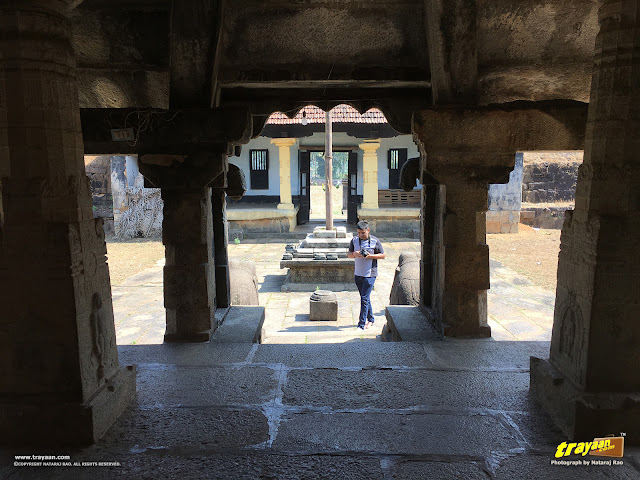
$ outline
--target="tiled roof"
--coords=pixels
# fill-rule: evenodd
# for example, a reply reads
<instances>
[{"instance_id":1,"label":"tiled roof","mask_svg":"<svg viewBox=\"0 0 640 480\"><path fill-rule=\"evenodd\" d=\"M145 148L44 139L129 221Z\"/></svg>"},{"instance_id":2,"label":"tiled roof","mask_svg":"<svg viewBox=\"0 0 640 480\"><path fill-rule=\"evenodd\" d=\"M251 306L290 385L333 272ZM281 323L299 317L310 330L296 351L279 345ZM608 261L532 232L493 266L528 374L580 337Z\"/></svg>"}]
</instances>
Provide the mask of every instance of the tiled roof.
<instances>
[{"instance_id":1,"label":"tiled roof","mask_svg":"<svg viewBox=\"0 0 640 480\"><path fill-rule=\"evenodd\" d=\"M387 123L385 116L380 110L373 108L361 115L356 109L348 105L341 104L335 107L331 110L332 123L351 123L382 124ZM293 118L288 118L285 114L278 112L273 113L269 118L266 123L280 125L302 124L303 114L304 113L309 124L325 124L325 112L321 109L315 106L306 106Z\"/></svg>"}]
</instances>

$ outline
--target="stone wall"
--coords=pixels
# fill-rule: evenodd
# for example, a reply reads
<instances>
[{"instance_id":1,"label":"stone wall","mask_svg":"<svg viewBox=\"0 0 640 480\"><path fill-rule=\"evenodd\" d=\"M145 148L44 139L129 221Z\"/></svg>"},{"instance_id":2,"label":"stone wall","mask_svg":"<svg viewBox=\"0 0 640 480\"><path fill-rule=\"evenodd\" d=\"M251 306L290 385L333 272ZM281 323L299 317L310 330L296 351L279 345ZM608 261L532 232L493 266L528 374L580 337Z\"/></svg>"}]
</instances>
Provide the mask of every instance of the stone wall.
<instances>
[{"instance_id":1,"label":"stone wall","mask_svg":"<svg viewBox=\"0 0 640 480\"><path fill-rule=\"evenodd\" d=\"M522 201L528 203L574 202L575 193L578 170L583 158L583 152L532 152L525 154L525 158L522 185Z\"/></svg>"},{"instance_id":2,"label":"stone wall","mask_svg":"<svg viewBox=\"0 0 640 480\"><path fill-rule=\"evenodd\" d=\"M562 228L565 212L574 207L578 169L583 160L583 152L579 151L572 152L530 152L525 154L522 188L522 210L520 216L520 222L535 227L557 229Z\"/></svg>"},{"instance_id":3,"label":"stone wall","mask_svg":"<svg viewBox=\"0 0 640 480\"><path fill-rule=\"evenodd\" d=\"M119 212L117 220L115 223L115 237L121 240L135 238L159 238L162 234L163 210L164 204L161 197L161 189L157 188L144 188L144 179L142 175L137 175L133 187L125 187L123 194L123 201L119 208Z\"/></svg>"},{"instance_id":4,"label":"stone wall","mask_svg":"<svg viewBox=\"0 0 640 480\"><path fill-rule=\"evenodd\" d=\"M517 233L520 220L521 198L521 187L523 175L523 153L517 153L513 171L510 173L508 182L503 184L489 184L488 210L486 213L486 233Z\"/></svg>"},{"instance_id":5,"label":"stone wall","mask_svg":"<svg viewBox=\"0 0 640 480\"><path fill-rule=\"evenodd\" d=\"M114 223L113 198L111 188L111 167L110 156L101 155L103 156L85 156L85 170L89 180L92 194L93 208L93 214L94 218L103 218L105 235L111 237L114 233Z\"/></svg>"},{"instance_id":6,"label":"stone wall","mask_svg":"<svg viewBox=\"0 0 640 480\"><path fill-rule=\"evenodd\" d=\"M105 236L122 240L126 239L146 237L156 238L162 235L163 204L160 194L160 189L150 188L144 188L144 177L137 172L137 160L133 157L100 155L102 156L85 156L85 170L89 178L92 193L94 218L104 218Z\"/></svg>"}]
</instances>

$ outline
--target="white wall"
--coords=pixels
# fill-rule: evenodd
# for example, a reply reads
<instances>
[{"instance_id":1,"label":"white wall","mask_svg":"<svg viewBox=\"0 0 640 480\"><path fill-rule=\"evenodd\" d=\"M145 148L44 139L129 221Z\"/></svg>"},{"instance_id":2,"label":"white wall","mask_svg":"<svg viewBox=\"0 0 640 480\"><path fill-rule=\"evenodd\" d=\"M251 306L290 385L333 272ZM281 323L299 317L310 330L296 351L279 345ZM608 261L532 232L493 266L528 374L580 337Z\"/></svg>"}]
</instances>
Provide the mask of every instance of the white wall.
<instances>
[{"instance_id":1,"label":"white wall","mask_svg":"<svg viewBox=\"0 0 640 480\"><path fill-rule=\"evenodd\" d=\"M419 156L419 151L413 140L412 135L408 134L395 137L381 139L380 146L378 150L378 189L389 189L389 169L387 168L388 156L388 150L398 148L407 148L407 158L410 159ZM418 182L418 188L422 187Z\"/></svg>"},{"instance_id":2,"label":"white wall","mask_svg":"<svg viewBox=\"0 0 640 480\"><path fill-rule=\"evenodd\" d=\"M243 172L245 176L248 190L245 194L247 196L265 195L276 196L280 195L279 156L279 149L276 145L272 144L270 138L260 136L252 140L247 144L242 146L241 155L229 157L229 162L239 167ZM267 149L269 158L269 186L268 190L252 190L250 183L250 149ZM291 147L292 155L292 172L298 172L297 153L297 149L295 145ZM294 155L296 157L295 168L293 160Z\"/></svg>"},{"instance_id":3,"label":"white wall","mask_svg":"<svg viewBox=\"0 0 640 480\"><path fill-rule=\"evenodd\" d=\"M271 139L261 136L244 145L240 156L229 157L229 162L239 167L245 174L248 190L245 195L280 195L279 180L279 148L271 143ZM408 159L419 156L419 151L413 140L412 135L407 134L391 138L385 138L381 139L378 151L378 189L389 189L389 171L387 167L388 150L395 148L407 148ZM250 185L249 153L250 149L269 149L269 190L251 190ZM324 151L325 133L317 132L310 136L301 138L291 147L291 191L294 196L300 194L299 164L299 147L315 147ZM353 147L363 143L363 139L350 136L343 132L334 132L333 137L333 150L338 150L342 147ZM363 178L363 151L358 149L358 162L357 193L362 196ZM417 188L421 188L419 182Z\"/></svg>"}]
</instances>

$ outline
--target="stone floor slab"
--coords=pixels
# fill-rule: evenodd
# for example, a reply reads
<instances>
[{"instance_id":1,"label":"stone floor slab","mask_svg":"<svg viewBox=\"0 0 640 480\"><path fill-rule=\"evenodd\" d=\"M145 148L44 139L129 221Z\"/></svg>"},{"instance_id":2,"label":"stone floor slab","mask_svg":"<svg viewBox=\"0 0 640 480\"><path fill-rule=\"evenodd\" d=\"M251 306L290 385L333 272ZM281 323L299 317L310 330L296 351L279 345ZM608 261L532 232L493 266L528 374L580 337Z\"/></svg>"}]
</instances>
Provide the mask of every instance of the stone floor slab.
<instances>
[{"instance_id":1,"label":"stone floor slab","mask_svg":"<svg viewBox=\"0 0 640 480\"><path fill-rule=\"evenodd\" d=\"M283 401L285 405L321 407L326 406L336 410L345 409L379 408L388 409L474 409L490 411L499 410L520 412L528 410L532 403L529 397L529 373L432 371L422 369L404 371L371 369L356 371L343 371L336 369L315 369L311 370L296 370L289 372L286 384L283 388Z\"/></svg>"},{"instance_id":2,"label":"stone floor slab","mask_svg":"<svg viewBox=\"0 0 640 480\"><path fill-rule=\"evenodd\" d=\"M173 479L248 480L264 479L269 480L325 480L330 479L383 480L384 476L378 458L370 457L317 455L313 456L281 455L267 454L261 451L245 452L210 453L202 447L167 451L162 450L146 455L127 452L117 452L110 457L119 460L122 466L117 468L102 468L48 469L46 478L53 480L109 480L113 478L144 480ZM32 470L34 476L24 477L24 480L42 479ZM44 473L40 468L39 475Z\"/></svg>"},{"instance_id":3,"label":"stone floor slab","mask_svg":"<svg viewBox=\"0 0 640 480\"><path fill-rule=\"evenodd\" d=\"M397 480L422 480L445 479L486 480L488 477L484 470L483 462L454 461L425 461L409 460L397 462L394 466L392 479Z\"/></svg>"},{"instance_id":4,"label":"stone floor slab","mask_svg":"<svg viewBox=\"0 0 640 480\"><path fill-rule=\"evenodd\" d=\"M328 414L320 413L287 414L283 419L273 448L278 450L307 451L312 453L344 451L355 452L365 452L383 455L403 454L410 455L432 454L437 455L471 455L481 457L495 451L506 451L519 446L504 426L493 417L480 415L461 415L415 414L403 415L384 413L380 414L372 413L351 414L343 413ZM460 432L464 432L464 441L461 441Z\"/></svg>"},{"instance_id":5,"label":"stone floor slab","mask_svg":"<svg viewBox=\"0 0 640 480\"><path fill-rule=\"evenodd\" d=\"M546 341L524 342L498 342L490 340L460 340L448 339L444 342L432 342L425 347L431 359L435 365L446 368L483 368L506 369L529 369L530 356L537 356L543 358L548 358L549 354L550 343Z\"/></svg>"},{"instance_id":6,"label":"stone floor slab","mask_svg":"<svg viewBox=\"0 0 640 480\"><path fill-rule=\"evenodd\" d=\"M272 391L277 385L274 369L259 367L178 367L166 365L155 365L143 364L138 366L137 386L138 404L146 408L198 406L260 405L271 400Z\"/></svg>"},{"instance_id":7,"label":"stone floor slab","mask_svg":"<svg viewBox=\"0 0 640 480\"><path fill-rule=\"evenodd\" d=\"M321 345L261 345L253 358L253 362L262 363L281 363L290 367L323 368L353 368L391 366L432 366L421 345L409 343L388 343L365 343L352 343Z\"/></svg>"},{"instance_id":8,"label":"stone floor slab","mask_svg":"<svg viewBox=\"0 0 640 480\"><path fill-rule=\"evenodd\" d=\"M119 360L122 365L139 364L163 364L179 366L211 366L223 364L231 364L243 362L252 350L253 344L211 344L207 343L189 344L169 344L155 345L118 345Z\"/></svg>"}]
</instances>

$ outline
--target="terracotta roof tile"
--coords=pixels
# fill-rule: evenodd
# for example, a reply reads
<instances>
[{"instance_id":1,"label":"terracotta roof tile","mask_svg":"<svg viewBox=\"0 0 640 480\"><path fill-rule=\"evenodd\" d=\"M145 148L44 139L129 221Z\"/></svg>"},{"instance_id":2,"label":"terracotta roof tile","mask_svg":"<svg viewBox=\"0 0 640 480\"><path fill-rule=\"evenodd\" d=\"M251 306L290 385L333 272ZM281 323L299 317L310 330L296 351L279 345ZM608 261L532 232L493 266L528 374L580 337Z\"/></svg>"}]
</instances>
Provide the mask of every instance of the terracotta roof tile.
<instances>
[{"instance_id":1,"label":"terracotta roof tile","mask_svg":"<svg viewBox=\"0 0 640 480\"><path fill-rule=\"evenodd\" d=\"M357 123L380 124L388 123L385 117L379 109L373 108L361 115L356 109L348 105L341 104L335 107L331 111L331 118L334 123ZM287 117L284 113L278 112L273 113L266 122L268 124L283 125L302 124L303 114L305 114L309 124L325 124L325 112L321 109L313 105L304 107L294 118Z\"/></svg>"}]
</instances>

